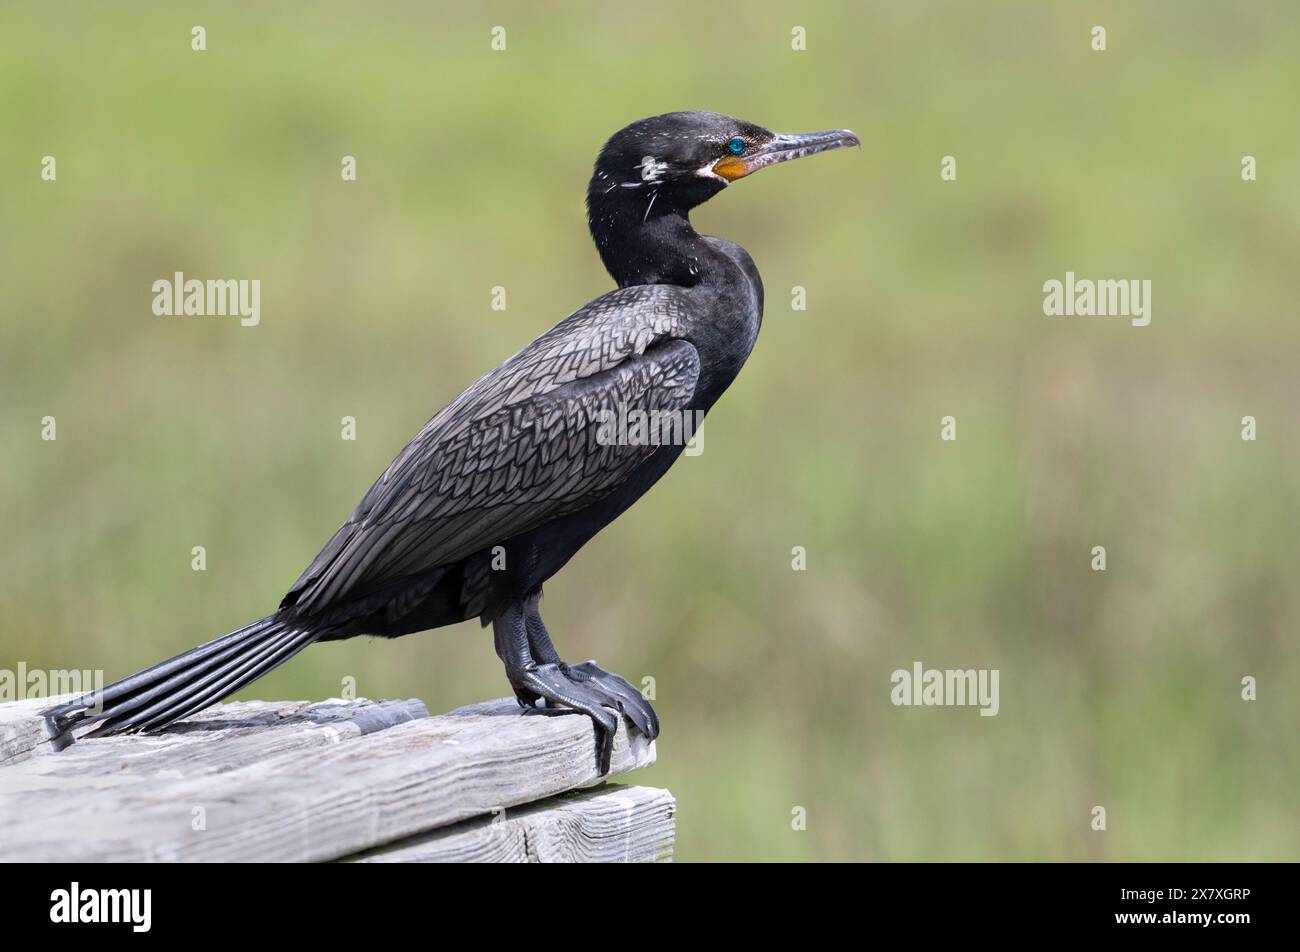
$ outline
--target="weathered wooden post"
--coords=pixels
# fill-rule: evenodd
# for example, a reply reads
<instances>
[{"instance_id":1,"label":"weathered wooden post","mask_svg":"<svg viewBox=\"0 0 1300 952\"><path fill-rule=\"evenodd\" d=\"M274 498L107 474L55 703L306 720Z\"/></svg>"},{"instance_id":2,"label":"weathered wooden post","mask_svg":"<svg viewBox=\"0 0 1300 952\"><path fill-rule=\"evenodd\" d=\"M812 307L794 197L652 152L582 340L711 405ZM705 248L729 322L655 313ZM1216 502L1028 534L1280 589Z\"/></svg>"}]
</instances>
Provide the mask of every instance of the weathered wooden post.
<instances>
[{"instance_id":1,"label":"weathered wooden post","mask_svg":"<svg viewBox=\"0 0 1300 952\"><path fill-rule=\"evenodd\" d=\"M420 701L243 702L218 705L160 734L76 741L59 751L68 738L52 738L39 711L59 701L46 698L0 704L0 861L320 861L391 862L494 861L666 861L673 856L675 800L666 790L601 782L595 771L593 724L588 717L525 715L511 699L485 702L431 718ZM655 746L623 723L616 738L610 777L654 763Z\"/></svg>"}]
</instances>

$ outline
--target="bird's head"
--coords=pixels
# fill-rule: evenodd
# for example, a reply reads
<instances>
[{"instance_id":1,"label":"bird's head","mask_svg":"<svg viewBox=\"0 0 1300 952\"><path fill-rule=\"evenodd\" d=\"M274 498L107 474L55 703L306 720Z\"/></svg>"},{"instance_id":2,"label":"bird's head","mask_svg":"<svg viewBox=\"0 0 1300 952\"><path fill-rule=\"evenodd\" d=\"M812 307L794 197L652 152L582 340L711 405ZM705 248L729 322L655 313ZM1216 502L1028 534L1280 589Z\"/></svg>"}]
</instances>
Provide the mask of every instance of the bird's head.
<instances>
[{"instance_id":1,"label":"bird's head","mask_svg":"<svg viewBox=\"0 0 1300 952\"><path fill-rule=\"evenodd\" d=\"M620 285L664 281L689 283L695 272L688 245L695 234L688 223L688 212L736 181L764 167L834 149L860 145L857 135L846 129L795 135L774 133L760 126L718 113L689 111L658 115L629 124L609 139L597 159L587 193L588 224L604 264Z\"/></svg>"},{"instance_id":2,"label":"bird's head","mask_svg":"<svg viewBox=\"0 0 1300 952\"><path fill-rule=\"evenodd\" d=\"M636 121L613 135L598 156L588 191L588 209L594 214L607 207L627 205L647 210L646 218L657 213L686 213L734 182L764 167L834 149L860 145L857 135L845 129L805 134L778 134L758 125L718 113L685 110Z\"/></svg>"}]
</instances>

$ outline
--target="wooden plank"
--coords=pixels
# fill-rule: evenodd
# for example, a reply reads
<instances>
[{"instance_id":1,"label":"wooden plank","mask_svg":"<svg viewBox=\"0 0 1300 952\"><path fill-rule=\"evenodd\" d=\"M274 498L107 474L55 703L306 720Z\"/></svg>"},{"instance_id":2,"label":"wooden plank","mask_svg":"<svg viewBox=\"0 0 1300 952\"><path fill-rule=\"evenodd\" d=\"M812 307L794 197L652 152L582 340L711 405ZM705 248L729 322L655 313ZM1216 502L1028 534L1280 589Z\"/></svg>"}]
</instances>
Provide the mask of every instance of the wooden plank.
<instances>
[{"instance_id":1,"label":"wooden plank","mask_svg":"<svg viewBox=\"0 0 1300 952\"><path fill-rule=\"evenodd\" d=\"M0 861L129 861L133 860L308 861L336 859L383 843L596 783L595 736L590 720L582 715L523 715L513 699L501 699L436 717L422 717L367 732L367 723L400 720L391 705L407 716L419 702L246 703L221 705L159 735L81 740L59 753L41 743L0 769ZM654 762L654 745L622 723L616 736L611 776ZM16 750L30 743L31 731L12 710L3 716ZM28 721L51 701L21 702Z\"/></svg>"},{"instance_id":2,"label":"wooden plank","mask_svg":"<svg viewBox=\"0 0 1300 952\"><path fill-rule=\"evenodd\" d=\"M668 791L650 787L607 784L591 790L561 795L491 817L482 817L397 842L346 860L364 863L537 862L670 862L674 851L676 801Z\"/></svg>"},{"instance_id":3,"label":"wooden plank","mask_svg":"<svg viewBox=\"0 0 1300 952\"><path fill-rule=\"evenodd\" d=\"M16 765L30 758L58 753L58 757L32 764L22 771L0 771L0 792L15 790L30 782L19 779L35 775L83 779L105 777L113 784L137 781L146 771L181 777L220 772L278 753L330 743L373 731L378 725L428 717L428 711L419 700L374 702L364 699L349 701L338 699L312 704L307 702L239 702L216 706L161 734L88 741L65 748L51 738L39 711L59 703L59 698L0 704L0 736L11 734L16 739L10 760L0 759L0 768ZM208 742L219 733L222 738L220 745ZM89 727L75 733L87 734Z\"/></svg>"},{"instance_id":4,"label":"wooden plank","mask_svg":"<svg viewBox=\"0 0 1300 952\"><path fill-rule=\"evenodd\" d=\"M72 695L61 695L53 698L31 699L0 704L0 767L11 765L32 756L43 748L49 750L50 742L44 722L38 715L39 711L70 699Z\"/></svg>"}]
</instances>

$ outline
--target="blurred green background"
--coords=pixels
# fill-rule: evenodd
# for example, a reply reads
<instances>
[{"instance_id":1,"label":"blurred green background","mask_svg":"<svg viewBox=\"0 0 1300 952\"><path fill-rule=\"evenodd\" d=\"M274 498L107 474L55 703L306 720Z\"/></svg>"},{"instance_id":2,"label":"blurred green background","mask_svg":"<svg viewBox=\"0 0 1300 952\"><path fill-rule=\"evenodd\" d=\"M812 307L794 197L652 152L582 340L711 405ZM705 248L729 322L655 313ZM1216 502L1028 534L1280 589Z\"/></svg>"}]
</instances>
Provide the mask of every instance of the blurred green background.
<instances>
[{"instance_id":1,"label":"blurred green background","mask_svg":"<svg viewBox=\"0 0 1300 952\"><path fill-rule=\"evenodd\" d=\"M634 118L687 107L728 112L784 132L851 126L865 148L781 167L740 183L695 214L696 228L741 242L756 259L769 292L765 327L747 369L710 417L703 456L689 458L547 586L546 619L564 654L657 682L659 764L635 780L669 787L679 799L678 859L1057 860L1295 859L1300 854L1296 546L1300 499L1297 261L1300 256L1300 11L1295 4L755 3L515 4L6 3L0 10L0 365L4 541L0 564L0 664L103 669L111 680L267 613L408 437L476 377L610 284L587 237L582 199L592 160L606 136ZM470 624L391 642L360 640L312 648L240 696L313 699L337 695L349 675L365 697L421 697L434 712L508 692L489 634ZM262 322L153 316L151 283L173 273L262 280ZM1001 712L892 706L889 674L918 660L931 667L1000 669ZM1043 316L1041 286L1065 274L1153 281L1153 322ZM1107 546L1108 572L1089 570L1092 546ZM358 181L340 181L342 155L357 156ZM957 417L958 441L939 441L943 415ZM57 157L57 183L40 180L41 156ZM207 546L208 571L191 571L191 546ZM1241 181L1244 154L1258 157L1259 181ZM1090 50L1092 25L1107 27L1108 51ZM1259 678L1259 701L1240 700L1245 675ZM1241 441L1242 416L1258 418L1259 440ZM44 415L58 418L57 442L39 439ZM358 440L340 440L342 416L357 417ZM1089 829L1096 804L1108 809L1108 832ZM507 51L490 50L492 26L507 27ZM190 50L193 25L207 28L207 52ZM957 182L938 175L945 154L958 158ZM791 547L807 548L807 571L791 571ZM489 308L495 285L508 288L508 310ZM792 287L807 288L807 311L791 310ZM806 28L807 51L791 50L792 27Z\"/></svg>"}]
</instances>

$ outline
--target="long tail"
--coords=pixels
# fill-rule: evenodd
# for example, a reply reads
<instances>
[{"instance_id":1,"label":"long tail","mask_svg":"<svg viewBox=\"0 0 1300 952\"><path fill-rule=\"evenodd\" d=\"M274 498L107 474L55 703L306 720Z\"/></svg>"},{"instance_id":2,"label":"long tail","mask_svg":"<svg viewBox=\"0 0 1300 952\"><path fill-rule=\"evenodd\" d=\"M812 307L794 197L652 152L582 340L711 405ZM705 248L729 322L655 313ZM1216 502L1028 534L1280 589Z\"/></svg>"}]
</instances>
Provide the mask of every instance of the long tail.
<instances>
[{"instance_id":1,"label":"long tail","mask_svg":"<svg viewBox=\"0 0 1300 952\"><path fill-rule=\"evenodd\" d=\"M284 662L320 637L321 631L301 628L270 616L88 694L42 712L57 735L80 723L100 723L88 736L105 736L119 733L160 729L227 697Z\"/></svg>"}]
</instances>

